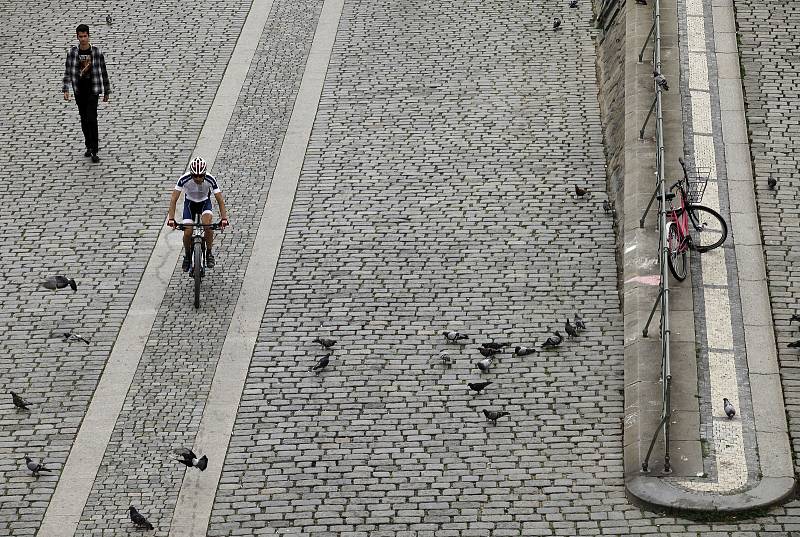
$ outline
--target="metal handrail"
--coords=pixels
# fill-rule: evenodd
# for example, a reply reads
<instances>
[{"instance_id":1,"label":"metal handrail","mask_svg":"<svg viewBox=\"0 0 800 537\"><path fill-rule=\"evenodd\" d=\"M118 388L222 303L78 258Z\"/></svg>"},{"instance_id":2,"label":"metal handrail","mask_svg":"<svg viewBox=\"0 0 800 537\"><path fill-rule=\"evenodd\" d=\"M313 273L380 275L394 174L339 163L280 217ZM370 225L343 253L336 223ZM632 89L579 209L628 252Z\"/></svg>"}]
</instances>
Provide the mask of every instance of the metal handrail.
<instances>
[{"instance_id":1,"label":"metal handrail","mask_svg":"<svg viewBox=\"0 0 800 537\"><path fill-rule=\"evenodd\" d=\"M642 464L642 471L647 473L649 459L656 437L663 428L664 440L664 473L671 473L669 437L670 438L671 400L670 334L669 319L669 284L667 258L669 251L667 236L666 189L665 185L664 156L665 152L663 134L662 89L654 77L653 82L655 93L654 102L640 131L640 138L643 138L644 129L653 111L655 110L656 172L656 183L654 193L640 221L640 226L644 226L644 220L655 197L659 200L658 218L659 240L659 259L660 277L659 292L652 310L643 330L643 336L647 337L648 328L657 307L660 307L661 363L662 389L662 413L659 425L654 432L650 447ZM653 71L661 74L661 65L660 0L654 0L653 23L639 57L640 61L651 35L654 36L653 49Z\"/></svg>"}]
</instances>

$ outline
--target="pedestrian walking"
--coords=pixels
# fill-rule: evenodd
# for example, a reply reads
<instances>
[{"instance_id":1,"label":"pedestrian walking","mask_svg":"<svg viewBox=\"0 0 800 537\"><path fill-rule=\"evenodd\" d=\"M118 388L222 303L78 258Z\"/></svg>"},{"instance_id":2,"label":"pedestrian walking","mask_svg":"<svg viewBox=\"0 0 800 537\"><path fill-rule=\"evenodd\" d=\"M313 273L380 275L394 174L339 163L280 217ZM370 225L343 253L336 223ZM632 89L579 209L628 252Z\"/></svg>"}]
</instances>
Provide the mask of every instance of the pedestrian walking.
<instances>
[{"instance_id":1,"label":"pedestrian walking","mask_svg":"<svg viewBox=\"0 0 800 537\"><path fill-rule=\"evenodd\" d=\"M79 24L76 29L78 44L71 47L67 55L62 89L65 100L69 100L69 91L71 86L79 112L85 141L85 151L84 156L91 157L92 162L96 163L101 160L98 156L99 142L97 115L99 96L102 95L104 103L109 101L110 87L104 56L99 48L90 44L89 37L89 27L85 24Z\"/></svg>"}]
</instances>

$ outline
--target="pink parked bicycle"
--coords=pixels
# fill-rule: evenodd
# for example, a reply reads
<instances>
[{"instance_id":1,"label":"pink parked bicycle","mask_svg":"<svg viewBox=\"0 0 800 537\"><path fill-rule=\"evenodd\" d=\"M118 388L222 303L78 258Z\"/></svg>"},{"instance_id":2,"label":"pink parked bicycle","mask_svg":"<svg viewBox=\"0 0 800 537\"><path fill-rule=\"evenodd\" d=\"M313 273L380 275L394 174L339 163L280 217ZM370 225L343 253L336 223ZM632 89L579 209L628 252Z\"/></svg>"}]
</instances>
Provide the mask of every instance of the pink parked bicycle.
<instances>
[{"instance_id":1,"label":"pink parked bicycle","mask_svg":"<svg viewBox=\"0 0 800 537\"><path fill-rule=\"evenodd\" d=\"M727 224L719 213L712 209L699 204L707 187L708 176L697 177L693 180L689 180L684 159L678 158L683 170L683 179L673 184L666 196L669 206L667 213L669 221L667 225L667 241L669 250L668 263L670 271L679 282L686 278L688 266L687 253L690 248L700 253L712 250L722 245L728 236ZM677 196L679 205L674 204Z\"/></svg>"}]
</instances>

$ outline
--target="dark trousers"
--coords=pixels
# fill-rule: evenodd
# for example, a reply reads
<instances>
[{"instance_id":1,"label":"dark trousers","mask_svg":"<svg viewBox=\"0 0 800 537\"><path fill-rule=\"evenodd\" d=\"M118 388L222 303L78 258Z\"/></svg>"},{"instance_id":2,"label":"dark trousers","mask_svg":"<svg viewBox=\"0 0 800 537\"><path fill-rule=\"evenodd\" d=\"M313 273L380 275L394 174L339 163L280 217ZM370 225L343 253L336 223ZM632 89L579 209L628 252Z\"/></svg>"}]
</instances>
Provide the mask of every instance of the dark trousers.
<instances>
[{"instance_id":1,"label":"dark trousers","mask_svg":"<svg viewBox=\"0 0 800 537\"><path fill-rule=\"evenodd\" d=\"M99 139L97 117L98 101L100 97L87 93L75 93L75 100L78 107L81 121L81 126L85 140L85 145L93 154L97 154Z\"/></svg>"}]
</instances>

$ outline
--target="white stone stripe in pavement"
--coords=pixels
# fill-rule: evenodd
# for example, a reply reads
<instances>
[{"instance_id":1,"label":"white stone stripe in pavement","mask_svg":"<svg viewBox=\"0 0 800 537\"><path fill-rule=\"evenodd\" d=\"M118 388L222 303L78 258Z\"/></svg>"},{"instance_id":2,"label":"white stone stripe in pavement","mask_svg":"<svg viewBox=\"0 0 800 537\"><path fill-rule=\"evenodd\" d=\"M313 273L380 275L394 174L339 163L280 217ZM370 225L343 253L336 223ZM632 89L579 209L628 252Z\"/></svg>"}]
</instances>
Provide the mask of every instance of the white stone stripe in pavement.
<instances>
[{"instance_id":1,"label":"white stone stripe in pavement","mask_svg":"<svg viewBox=\"0 0 800 537\"><path fill-rule=\"evenodd\" d=\"M122 407L140 361L154 321L181 252L181 234L164 227L160 233L128 312L123 322L107 363L80 427L37 535L39 537L68 537L74 534ZM212 167L251 63L273 0L254 0L195 147L194 155L202 155Z\"/></svg>"},{"instance_id":2,"label":"white stone stripe in pavement","mask_svg":"<svg viewBox=\"0 0 800 537\"><path fill-rule=\"evenodd\" d=\"M322 9L298 93L278 160L255 241L242 286L209 393L195 442L210 459L206 472L186 471L170 527L169 537L206 536L212 508L251 359L268 298L278 259L317 110L343 6L343 0L326 0Z\"/></svg>"}]
</instances>

